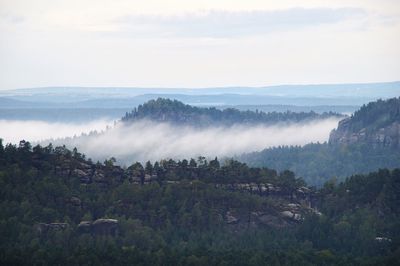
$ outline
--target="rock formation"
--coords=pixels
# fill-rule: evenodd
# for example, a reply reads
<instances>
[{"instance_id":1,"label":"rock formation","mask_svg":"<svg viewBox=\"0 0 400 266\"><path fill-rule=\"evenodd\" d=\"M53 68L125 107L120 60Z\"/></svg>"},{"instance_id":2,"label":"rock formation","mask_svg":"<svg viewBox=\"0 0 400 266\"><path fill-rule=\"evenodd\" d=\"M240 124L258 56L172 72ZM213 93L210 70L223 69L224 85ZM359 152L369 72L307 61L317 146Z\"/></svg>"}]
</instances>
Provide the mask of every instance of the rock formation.
<instances>
[{"instance_id":1,"label":"rock formation","mask_svg":"<svg viewBox=\"0 0 400 266\"><path fill-rule=\"evenodd\" d=\"M98 219L92 222L90 221L81 221L78 227L79 232L84 233L90 233L94 235L110 235L114 236L118 234L118 220L114 219L109 219L101 218L103 219Z\"/></svg>"},{"instance_id":2,"label":"rock formation","mask_svg":"<svg viewBox=\"0 0 400 266\"><path fill-rule=\"evenodd\" d=\"M363 144L370 145L374 147L388 147L398 149L400 149L400 97L386 100L379 100L363 106L350 117L344 119L339 122L337 129L333 130L330 135L329 143L334 144Z\"/></svg>"}]
</instances>

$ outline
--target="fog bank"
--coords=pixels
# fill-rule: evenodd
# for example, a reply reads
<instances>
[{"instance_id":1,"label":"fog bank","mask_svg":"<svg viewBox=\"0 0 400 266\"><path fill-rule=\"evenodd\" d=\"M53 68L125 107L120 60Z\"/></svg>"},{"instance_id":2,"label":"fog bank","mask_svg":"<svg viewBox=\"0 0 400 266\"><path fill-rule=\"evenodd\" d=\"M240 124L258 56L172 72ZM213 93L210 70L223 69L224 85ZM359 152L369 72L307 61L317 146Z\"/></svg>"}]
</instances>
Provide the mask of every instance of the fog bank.
<instances>
[{"instance_id":1,"label":"fog bank","mask_svg":"<svg viewBox=\"0 0 400 266\"><path fill-rule=\"evenodd\" d=\"M22 121L0 120L0 137L6 142L18 143L22 139L46 145L51 142L55 145L65 145L70 148L76 147L90 158L101 161L114 156L120 164L129 164L135 161L144 162L148 160L152 161L169 158L180 159L200 156L200 155L212 158L216 156L221 157L237 155L246 152L259 151L268 147L283 145L304 145L311 142L322 142L327 141L331 130L336 127L339 119L331 118L287 125L276 125L272 126L260 125L256 126L240 125L229 127L215 127L199 129L185 126L174 126L170 124L144 121L126 125L118 123L114 126L112 121L99 120L84 124L62 123L51 123L40 121ZM83 135L95 130L102 133L97 134ZM111 126L106 130L107 125Z\"/></svg>"},{"instance_id":2,"label":"fog bank","mask_svg":"<svg viewBox=\"0 0 400 266\"><path fill-rule=\"evenodd\" d=\"M55 145L65 144L71 148L76 147L94 160L103 160L114 156L120 164L129 164L135 161L144 162L148 160L153 161L168 158L180 159L194 157L201 155L212 158L216 156L220 157L229 156L246 152L257 151L273 146L284 145L302 145L312 142L322 142L327 141L331 130L336 127L339 119L326 119L324 120L315 120L307 123L275 126L251 126L239 125L231 127L217 127L198 129L192 127L174 126L165 123L143 122L137 122L128 126L119 124L103 133L96 135L53 141Z\"/></svg>"},{"instance_id":3,"label":"fog bank","mask_svg":"<svg viewBox=\"0 0 400 266\"><path fill-rule=\"evenodd\" d=\"M0 120L0 138L2 138L4 143L13 143L18 144L20 140L26 140L32 142L38 142L53 138L53 139L71 137L75 135L79 136L83 133L88 133L95 130L100 131L105 130L108 125L112 125L114 121L101 119L85 123L69 123L49 122L33 120Z\"/></svg>"}]
</instances>

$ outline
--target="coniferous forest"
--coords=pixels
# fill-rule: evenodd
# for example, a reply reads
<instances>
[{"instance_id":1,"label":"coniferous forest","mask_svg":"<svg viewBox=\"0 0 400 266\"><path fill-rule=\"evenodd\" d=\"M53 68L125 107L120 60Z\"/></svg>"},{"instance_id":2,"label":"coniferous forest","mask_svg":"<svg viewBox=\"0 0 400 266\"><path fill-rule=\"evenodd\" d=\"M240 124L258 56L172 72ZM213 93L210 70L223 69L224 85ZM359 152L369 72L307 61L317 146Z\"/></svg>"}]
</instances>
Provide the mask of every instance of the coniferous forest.
<instances>
[{"instance_id":1,"label":"coniferous forest","mask_svg":"<svg viewBox=\"0 0 400 266\"><path fill-rule=\"evenodd\" d=\"M0 0L0 266L103 266L247 266L400 266L400 0L303 1L299 0L272 1L154 0L104 0L98 1Z\"/></svg>"},{"instance_id":2,"label":"coniferous forest","mask_svg":"<svg viewBox=\"0 0 400 266\"><path fill-rule=\"evenodd\" d=\"M320 190L309 186L290 171L277 172L268 168L252 168L240 162L231 160L222 163L218 159L208 160L203 157L181 161L168 160L144 164L136 163L124 168L117 166L113 158L95 163L88 159L76 149L71 151L64 147L40 146L32 147L29 142L21 141L19 145L0 144L1 215L0 220L1 239L0 264L8 265L206 265L395 265L400 263L400 216L400 169L388 170L384 169L364 175L354 175L341 182L330 180Z\"/></svg>"}]
</instances>

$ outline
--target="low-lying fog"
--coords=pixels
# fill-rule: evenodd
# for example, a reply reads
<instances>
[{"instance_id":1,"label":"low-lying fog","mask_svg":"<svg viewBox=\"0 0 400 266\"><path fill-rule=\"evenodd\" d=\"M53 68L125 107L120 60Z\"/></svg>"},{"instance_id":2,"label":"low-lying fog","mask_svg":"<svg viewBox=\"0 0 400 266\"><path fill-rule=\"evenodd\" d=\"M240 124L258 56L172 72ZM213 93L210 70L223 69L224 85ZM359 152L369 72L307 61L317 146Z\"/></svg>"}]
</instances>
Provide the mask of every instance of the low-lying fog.
<instances>
[{"instance_id":1,"label":"low-lying fog","mask_svg":"<svg viewBox=\"0 0 400 266\"><path fill-rule=\"evenodd\" d=\"M135 161L144 162L148 160L153 161L166 158L180 159L194 157L201 155L208 157L217 157L231 156L245 152L258 151L268 147L282 145L302 145L312 142L323 142L328 140L330 131L337 126L339 119L333 119L316 120L300 124L265 126L266 125L252 126L239 125L231 127L217 127L198 129L192 127L174 126L165 123L143 122L137 122L128 126L119 123L100 134L71 138L52 140L53 145L65 145L70 148L76 147L90 158L94 160L102 160L114 156L120 164L129 164ZM105 130L108 121L96 121L86 124L71 124L49 123L37 121L2 121L0 123L0 136L7 142L12 142L16 143L21 139L32 141L40 141L44 139L64 137L78 135L82 132L89 132L93 130ZM42 141L42 145L46 145L51 141Z\"/></svg>"},{"instance_id":2,"label":"low-lying fog","mask_svg":"<svg viewBox=\"0 0 400 266\"><path fill-rule=\"evenodd\" d=\"M96 120L86 123L70 123L50 122L34 120L0 120L0 138L2 138L4 143L9 143L9 142L18 144L20 140L27 140L33 142L37 142L53 138L53 139L71 137L75 135L81 135L81 133L88 133L95 130L100 131L105 130L108 125L112 125L114 121L100 119L102 120Z\"/></svg>"}]
</instances>

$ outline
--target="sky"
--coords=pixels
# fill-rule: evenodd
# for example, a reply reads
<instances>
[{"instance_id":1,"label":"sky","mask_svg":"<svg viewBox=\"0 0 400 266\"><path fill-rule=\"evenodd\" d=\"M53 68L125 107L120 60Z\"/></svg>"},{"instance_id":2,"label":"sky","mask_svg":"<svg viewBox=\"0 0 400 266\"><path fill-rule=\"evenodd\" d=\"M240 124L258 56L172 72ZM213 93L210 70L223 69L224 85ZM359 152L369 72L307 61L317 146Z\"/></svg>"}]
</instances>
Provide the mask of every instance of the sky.
<instances>
[{"instance_id":1,"label":"sky","mask_svg":"<svg viewBox=\"0 0 400 266\"><path fill-rule=\"evenodd\" d=\"M179 87L188 88L223 86L259 86L283 84L306 84L400 81L400 0L309 0L305 1L231 0L171 0L167 1L155 0L64 0L0 0L0 90L33 87L58 86Z\"/></svg>"}]
</instances>

